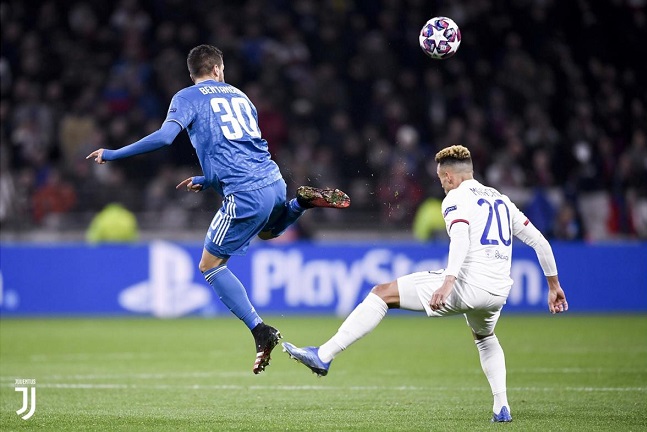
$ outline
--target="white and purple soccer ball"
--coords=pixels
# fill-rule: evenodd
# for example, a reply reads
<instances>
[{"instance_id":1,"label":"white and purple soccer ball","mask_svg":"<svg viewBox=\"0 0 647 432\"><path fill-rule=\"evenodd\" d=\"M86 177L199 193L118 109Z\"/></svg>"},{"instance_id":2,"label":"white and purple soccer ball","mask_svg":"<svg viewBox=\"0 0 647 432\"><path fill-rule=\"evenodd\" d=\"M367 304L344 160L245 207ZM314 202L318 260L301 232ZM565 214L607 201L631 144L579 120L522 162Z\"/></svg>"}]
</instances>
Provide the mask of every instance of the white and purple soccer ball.
<instances>
[{"instance_id":1,"label":"white and purple soccer ball","mask_svg":"<svg viewBox=\"0 0 647 432\"><path fill-rule=\"evenodd\" d=\"M457 51L460 45L461 39L461 33L459 27L452 19L445 17L435 17L428 20L422 28L419 37L419 44L423 51L430 57L434 59L445 59L454 55Z\"/></svg>"}]
</instances>

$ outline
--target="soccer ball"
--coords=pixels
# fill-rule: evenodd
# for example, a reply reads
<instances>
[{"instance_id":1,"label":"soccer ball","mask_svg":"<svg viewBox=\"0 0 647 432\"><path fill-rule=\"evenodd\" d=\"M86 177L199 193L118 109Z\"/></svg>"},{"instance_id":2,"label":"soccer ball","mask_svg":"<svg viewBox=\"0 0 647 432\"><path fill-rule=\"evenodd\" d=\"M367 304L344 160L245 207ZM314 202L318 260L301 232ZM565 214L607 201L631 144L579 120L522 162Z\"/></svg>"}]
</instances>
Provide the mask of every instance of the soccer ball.
<instances>
[{"instance_id":1,"label":"soccer ball","mask_svg":"<svg viewBox=\"0 0 647 432\"><path fill-rule=\"evenodd\" d=\"M434 17L427 21L420 32L419 41L420 46L425 53L430 57L434 59L445 59L454 55L458 49L461 41L461 33L459 28L455 22L451 19L446 17Z\"/></svg>"}]
</instances>

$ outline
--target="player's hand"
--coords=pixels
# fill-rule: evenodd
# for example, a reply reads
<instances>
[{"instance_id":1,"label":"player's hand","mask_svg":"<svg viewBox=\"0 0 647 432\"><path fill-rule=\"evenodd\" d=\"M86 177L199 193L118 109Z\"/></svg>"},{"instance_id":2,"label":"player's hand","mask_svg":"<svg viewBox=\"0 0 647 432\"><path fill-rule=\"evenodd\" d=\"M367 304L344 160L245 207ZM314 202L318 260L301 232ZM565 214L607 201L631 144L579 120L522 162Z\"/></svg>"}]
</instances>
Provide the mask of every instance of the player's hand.
<instances>
[{"instance_id":1,"label":"player's hand","mask_svg":"<svg viewBox=\"0 0 647 432\"><path fill-rule=\"evenodd\" d=\"M193 177L190 177L184 180L176 186L176 189L182 189L184 186L189 193L191 191L197 193L201 191L204 185L200 184L194 184L193 181Z\"/></svg>"},{"instance_id":2,"label":"player's hand","mask_svg":"<svg viewBox=\"0 0 647 432\"><path fill-rule=\"evenodd\" d=\"M548 301L549 311L553 314L560 313L564 312L568 310L568 304L566 300L564 291L562 289L559 285L556 287L550 287L548 295Z\"/></svg>"},{"instance_id":3,"label":"player's hand","mask_svg":"<svg viewBox=\"0 0 647 432\"><path fill-rule=\"evenodd\" d=\"M455 277L451 276L447 276L442 286L435 291L432 296L429 302L431 309L435 311L441 309L446 306L446 301L453 289L453 285L455 281Z\"/></svg>"},{"instance_id":4,"label":"player's hand","mask_svg":"<svg viewBox=\"0 0 647 432\"><path fill-rule=\"evenodd\" d=\"M94 151L85 158L88 159L94 158L95 162L98 164L105 164L106 162L107 161L103 160L103 155L104 149L102 148L99 149Z\"/></svg>"},{"instance_id":5,"label":"player's hand","mask_svg":"<svg viewBox=\"0 0 647 432\"><path fill-rule=\"evenodd\" d=\"M547 280L549 289L548 298L548 303L549 311L553 314L564 312L568 310L568 304L565 297L565 294L559 282L558 275L552 276L547 276Z\"/></svg>"}]
</instances>

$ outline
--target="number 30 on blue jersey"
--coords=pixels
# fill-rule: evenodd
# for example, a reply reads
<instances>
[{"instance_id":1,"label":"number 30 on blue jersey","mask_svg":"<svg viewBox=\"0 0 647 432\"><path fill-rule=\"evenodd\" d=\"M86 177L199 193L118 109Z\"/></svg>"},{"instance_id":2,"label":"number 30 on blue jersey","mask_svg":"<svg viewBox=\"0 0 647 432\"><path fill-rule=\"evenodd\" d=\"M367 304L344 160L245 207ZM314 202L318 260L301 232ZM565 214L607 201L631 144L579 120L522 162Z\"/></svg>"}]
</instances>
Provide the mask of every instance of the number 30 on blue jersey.
<instances>
[{"instance_id":1,"label":"number 30 on blue jersey","mask_svg":"<svg viewBox=\"0 0 647 432\"><path fill-rule=\"evenodd\" d=\"M252 108L248 100L242 97L234 97L229 100L224 98L217 97L210 100L211 107L215 113L220 113L220 127L225 137L229 140L237 140L242 139L245 133L254 138L260 138L261 134L257 122L252 113Z\"/></svg>"}]
</instances>

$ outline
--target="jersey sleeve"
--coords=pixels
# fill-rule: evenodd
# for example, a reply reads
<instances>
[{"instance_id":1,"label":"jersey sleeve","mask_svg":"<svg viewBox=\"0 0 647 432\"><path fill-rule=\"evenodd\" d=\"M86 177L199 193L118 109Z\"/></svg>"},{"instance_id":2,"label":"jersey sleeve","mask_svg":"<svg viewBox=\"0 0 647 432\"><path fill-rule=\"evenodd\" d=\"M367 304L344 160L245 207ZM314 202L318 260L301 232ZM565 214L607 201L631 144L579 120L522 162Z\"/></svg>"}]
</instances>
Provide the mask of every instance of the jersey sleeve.
<instances>
[{"instance_id":1,"label":"jersey sleeve","mask_svg":"<svg viewBox=\"0 0 647 432\"><path fill-rule=\"evenodd\" d=\"M179 94L176 94L172 99L167 114L166 121L174 122L180 125L182 129L188 128L194 121L197 115L197 110L193 103L192 103L187 99Z\"/></svg>"},{"instance_id":2,"label":"jersey sleeve","mask_svg":"<svg viewBox=\"0 0 647 432\"><path fill-rule=\"evenodd\" d=\"M534 249L537 255L541 267L545 276L553 276L557 275L557 267L555 258L549 243L535 226L527 220L528 222L520 232L515 234L519 239Z\"/></svg>"},{"instance_id":3,"label":"jersey sleeve","mask_svg":"<svg viewBox=\"0 0 647 432\"><path fill-rule=\"evenodd\" d=\"M103 153L103 160L110 161L125 158L153 151L158 149L164 146L172 144L176 136L180 133L181 129L178 124L165 122L160 129L154 132L134 143L116 150L105 149Z\"/></svg>"},{"instance_id":4,"label":"jersey sleeve","mask_svg":"<svg viewBox=\"0 0 647 432\"><path fill-rule=\"evenodd\" d=\"M460 202L460 194L455 190L451 190L442 202L442 212L446 227L447 232L449 235L453 225L457 223L464 223L469 225L468 210L465 201Z\"/></svg>"},{"instance_id":5,"label":"jersey sleeve","mask_svg":"<svg viewBox=\"0 0 647 432\"><path fill-rule=\"evenodd\" d=\"M518 209L518 208L514 203L510 201L509 207L511 212L512 226L512 231L515 236L518 236L530 222L529 220L522 211Z\"/></svg>"}]
</instances>

